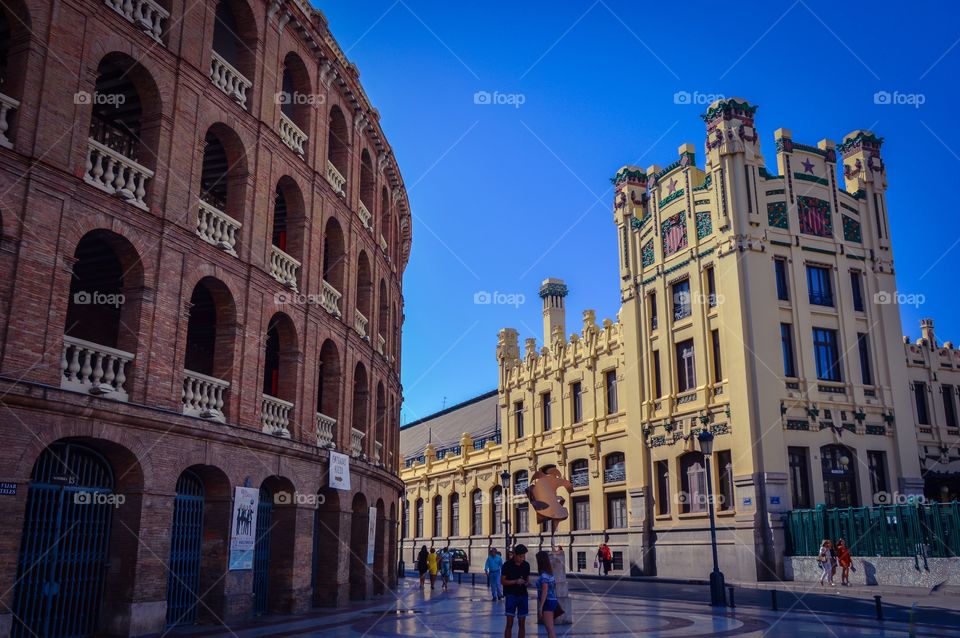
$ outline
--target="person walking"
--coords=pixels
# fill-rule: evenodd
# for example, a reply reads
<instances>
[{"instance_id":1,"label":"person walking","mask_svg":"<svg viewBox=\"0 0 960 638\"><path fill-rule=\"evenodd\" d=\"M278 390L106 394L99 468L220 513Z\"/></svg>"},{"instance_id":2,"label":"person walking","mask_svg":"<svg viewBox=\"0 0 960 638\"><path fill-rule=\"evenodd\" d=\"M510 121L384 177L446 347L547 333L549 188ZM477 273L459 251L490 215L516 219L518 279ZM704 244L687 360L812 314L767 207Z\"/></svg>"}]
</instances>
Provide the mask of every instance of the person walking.
<instances>
[{"instance_id":1,"label":"person walking","mask_svg":"<svg viewBox=\"0 0 960 638\"><path fill-rule=\"evenodd\" d=\"M426 575L428 571L428 553L426 545L423 545L418 555L416 563L419 576L419 585L420 589L424 589Z\"/></svg>"},{"instance_id":2,"label":"person walking","mask_svg":"<svg viewBox=\"0 0 960 638\"><path fill-rule=\"evenodd\" d=\"M541 550L536 555L539 576L538 583L538 615L547 633L548 638L556 638L554 626L554 615L559 606L559 602L556 593L556 579L553 574L552 566L549 555L546 551Z\"/></svg>"},{"instance_id":3,"label":"person walking","mask_svg":"<svg viewBox=\"0 0 960 638\"><path fill-rule=\"evenodd\" d=\"M842 538L837 541L836 548L837 562L841 570L841 586L849 586L849 574L852 564L852 556L844 540Z\"/></svg>"},{"instance_id":4,"label":"person walking","mask_svg":"<svg viewBox=\"0 0 960 638\"><path fill-rule=\"evenodd\" d=\"M599 575L599 568L602 568L604 576L608 575L612 565L612 554L610 549L606 543L601 543L598 549L597 555L598 573Z\"/></svg>"},{"instance_id":5,"label":"person walking","mask_svg":"<svg viewBox=\"0 0 960 638\"><path fill-rule=\"evenodd\" d=\"M506 623L504 634L504 638L512 638L512 628L516 617L518 626L518 638L525 638L525 621L529 612L527 587L530 573L530 564L524 559L528 549L523 544L517 544L513 550L513 558L503 566L501 579L506 597L505 605Z\"/></svg>"},{"instance_id":6,"label":"person walking","mask_svg":"<svg viewBox=\"0 0 960 638\"><path fill-rule=\"evenodd\" d=\"M439 554L440 572L443 591L447 589L450 577L450 573L452 558L449 547L445 547Z\"/></svg>"},{"instance_id":7,"label":"person walking","mask_svg":"<svg viewBox=\"0 0 960 638\"><path fill-rule=\"evenodd\" d=\"M497 550L491 547L487 558L484 565L484 571L487 575L491 595L494 602L503 599L503 590L501 580L501 572L503 565L503 561Z\"/></svg>"},{"instance_id":8,"label":"person walking","mask_svg":"<svg viewBox=\"0 0 960 638\"><path fill-rule=\"evenodd\" d=\"M438 571L438 557L434 547L431 547L428 555L427 556L427 564L430 578L431 590L435 589L435 582Z\"/></svg>"},{"instance_id":9,"label":"person walking","mask_svg":"<svg viewBox=\"0 0 960 638\"><path fill-rule=\"evenodd\" d=\"M822 571L820 579L820 586L824 586L825 578L830 586L834 586L833 578L834 558L831 541L827 539L823 540L818 554L817 561Z\"/></svg>"}]
</instances>

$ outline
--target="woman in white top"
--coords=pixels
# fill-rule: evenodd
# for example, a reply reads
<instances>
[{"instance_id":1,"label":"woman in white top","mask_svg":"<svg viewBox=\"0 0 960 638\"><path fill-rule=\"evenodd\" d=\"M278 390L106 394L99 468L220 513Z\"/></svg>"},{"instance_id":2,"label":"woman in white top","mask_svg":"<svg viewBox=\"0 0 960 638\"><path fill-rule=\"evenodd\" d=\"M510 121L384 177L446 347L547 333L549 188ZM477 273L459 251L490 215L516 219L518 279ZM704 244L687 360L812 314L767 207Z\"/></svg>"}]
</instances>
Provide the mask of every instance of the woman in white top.
<instances>
[{"instance_id":1,"label":"woman in white top","mask_svg":"<svg viewBox=\"0 0 960 638\"><path fill-rule=\"evenodd\" d=\"M834 558L831 540L824 539L822 543L820 549L817 559L818 564L822 571L819 584L823 587L825 578L830 586L834 586L833 577L833 572Z\"/></svg>"}]
</instances>

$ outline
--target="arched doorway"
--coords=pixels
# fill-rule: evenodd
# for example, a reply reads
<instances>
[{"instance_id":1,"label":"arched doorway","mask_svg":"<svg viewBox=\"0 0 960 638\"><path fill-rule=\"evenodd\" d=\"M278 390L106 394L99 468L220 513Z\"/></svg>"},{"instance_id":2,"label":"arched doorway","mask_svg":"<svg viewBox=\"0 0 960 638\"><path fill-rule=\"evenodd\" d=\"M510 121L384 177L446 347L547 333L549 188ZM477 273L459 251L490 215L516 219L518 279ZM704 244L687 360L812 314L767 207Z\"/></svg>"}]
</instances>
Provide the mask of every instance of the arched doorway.
<instances>
[{"instance_id":1,"label":"arched doorway","mask_svg":"<svg viewBox=\"0 0 960 638\"><path fill-rule=\"evenodd\" d=\"M114 474L110 463L99 452L79 443L57 442L46 448L36 461L31 477L18 564L12 631L13 638L68 636L91 636L96 630L105 577L108 569L108 552L112 519L116 503Z\"/></svg>"},{"instance_id":2,"label":"arched doorway","mask_svg":"<svg viewBox=\"0 0 960 638\"><path fill-rule=\"evenodd\" d=\"M253 560L253 614L257 616L269 613L287 613L291 610L289 577L292 573L295 515L294 490L292 484L285 478L273 476L264 480L261 486L256 525L256 541Z\"/></svg>"},{"instance_id":3,"label":"arched doorway","mask_svg":"<svg viewBox=\"0 0 960 638\"><path fill-rule=\"evenodd\" d=\"M859 502L856 478L856 463L854 451L845 446L837 444L824 446L821 449L821 461L824 492L824 501L827 507L857 507Z\"/></svg>"},{"instance_id":4,"label":"arched doorway","mask_svg":"<svg viewBox=\"0 0 960 638\"><path fill-rule=\"evenodd\" d=\"M369 512L365 496L359 493L354 497L352 506L351 529L349 583L351 600L364 600L367 596L367 575L369 570L367 564Z\"/></svg>"},{"instance_id":5,"label":"arched doorway","mask_svg":"<svg viewBox=\"0 0 960 638\"><path fill-rule=\"evenodd\" d=\"M168 627L195 623L200 596L200 583L202 556L204 513L204 485L200 477L193 471L185 470L177 480L171 536L171 545L167 591L167 610L166 623Z\"/></svg>"},{"instance_id":6,"label":"arched doorway","mask_svg":"<svg viewBox=\"0 0 960 638\"><path fill-rule=\"evenodd\" d=\"M386 525L385 506L382 499L378 499L376 503L376 518L375 529L374 562L373 569L374 573L373 592L376 595L384 593L386 580L386 568L385 539Z\"/></svg>"},{"instance_id":7,"label":"arched doorway","mask_svg":"<svg viewBox=\"0 0 960 638\"><path fill-rule=\"evenodd\" d=\"M348 548L343 547L340 537L340 524L341 516L338 490L322 487L318 493L318 506L315 517L313 576L314 603L319 606L337 606L339 597L338 580L338 557L341 551Z\"/></svg>"}]
</instances>

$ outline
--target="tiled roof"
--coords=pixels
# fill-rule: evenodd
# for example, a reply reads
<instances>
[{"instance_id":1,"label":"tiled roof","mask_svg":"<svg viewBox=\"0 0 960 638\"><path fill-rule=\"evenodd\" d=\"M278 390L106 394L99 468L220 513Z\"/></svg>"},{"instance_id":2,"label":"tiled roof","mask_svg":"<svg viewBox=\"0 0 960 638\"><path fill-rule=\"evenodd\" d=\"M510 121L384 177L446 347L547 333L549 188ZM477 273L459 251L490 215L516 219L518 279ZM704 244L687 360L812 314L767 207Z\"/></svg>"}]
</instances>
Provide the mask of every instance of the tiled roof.
<instances>
[{"instance_id":1,"label":"tiled roof","mask_svg":"<svg viewBox=\"0 0 960 638\"><path fill-rule=\"evenodd\" d=\"M468 432L475 440L494 435L498 430L499 415L498 402L498 392L494 390L445 409L434 414L402 426L400 434L400 454L402 459L417 455L423 452L428 442L432 441L435 451L459 445L461 436Z\"/></svg>"}]
</instances>

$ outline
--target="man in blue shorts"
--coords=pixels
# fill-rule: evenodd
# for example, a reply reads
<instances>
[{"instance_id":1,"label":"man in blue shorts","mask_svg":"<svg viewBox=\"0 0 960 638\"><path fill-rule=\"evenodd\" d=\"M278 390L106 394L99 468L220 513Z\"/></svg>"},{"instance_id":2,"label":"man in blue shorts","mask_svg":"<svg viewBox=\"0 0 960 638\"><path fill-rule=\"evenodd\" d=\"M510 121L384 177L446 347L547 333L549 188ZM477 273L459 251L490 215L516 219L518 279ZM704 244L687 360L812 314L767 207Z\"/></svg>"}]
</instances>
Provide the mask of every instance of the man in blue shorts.
<instances>
[{"instance_id":1,"label":"man in blue shorts","mask_svg":"<svg viewBox=\"0 0 960 638\"><path fill-rule=\"evenodd\" d=\"M506 626L504 632L504 638L512 638L512 630L514 617L518 618L518 638L525 638L525 620L528 613L528 596L527 587L531 569L529 563L524 559L528 549L523 544L519 544L514 547L512 559L503 565L501 579L504 589L505 599Z\"/></svg>"}]
</instances>

